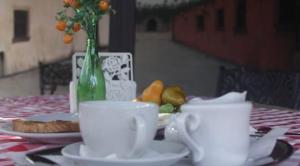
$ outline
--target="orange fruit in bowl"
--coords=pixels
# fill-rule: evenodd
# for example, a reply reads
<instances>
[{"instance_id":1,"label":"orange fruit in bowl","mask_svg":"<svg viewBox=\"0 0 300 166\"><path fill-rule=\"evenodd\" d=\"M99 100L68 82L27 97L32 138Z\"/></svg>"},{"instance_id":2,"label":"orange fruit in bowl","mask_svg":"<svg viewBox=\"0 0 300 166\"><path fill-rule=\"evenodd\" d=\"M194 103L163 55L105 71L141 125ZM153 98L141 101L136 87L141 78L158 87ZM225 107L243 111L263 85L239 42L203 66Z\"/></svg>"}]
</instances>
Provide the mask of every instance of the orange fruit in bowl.
<instances>
[{"instance_id":1,"label":"orange fruit in bowl","mask_svg":"<svg viewBox=\"0 0 300 166\"><path fill-rule=\"evenodd\" d=\"M70 34L65 34L63 40L64 38L64 43L67 44L68 44L72 43L73 39L73 36Z\"/></svg>"},{"instance_id":2,"label":"orange fruit in bowl","mask_svg":"<svg viewBox=\"0 0 300 166\"><path fill-rule=\"evenodd\" d=\"M106 0L101 0L98 5L99 10L103 12L105 12L109 9L109 5L110 6L108 1Z\"/></svg>"},{"instance_id":3,"label":"orange fruit in bowl","mask_svg":"<svg viewBox=\"0 0 300 166\"><path fill-rule=\"evenodd\" d=\"M56 25L56 29L60 31L64 31L66 29L66 25L67 26L65 21L57 21Z\"/></svg>"},{"instance_id":4,"label":"orange fruit in bowl","mask_svg":"<svg viewBox=\"0 0 300 166\"><path fill-rule=\"evenodd\" d=\"M81 27L80 23L74 23L73 27L72 28L73 31L76 32L80 31Z\"/></svg>"},{"instance_id":5,"label":"orange fruit in bowl","mask_svg":"<svg viewBox=\"0 0 300 166\"><path fill-rule=\"evenodd\" d=\"M164 87L164 85L162 81L160 80L155 80L157 81L153 81L143 92L141 98L143 102L148 102L157 103L155 104L160 105L162 101L161 102L161 97Z\"/></svg>"}]
</instances>

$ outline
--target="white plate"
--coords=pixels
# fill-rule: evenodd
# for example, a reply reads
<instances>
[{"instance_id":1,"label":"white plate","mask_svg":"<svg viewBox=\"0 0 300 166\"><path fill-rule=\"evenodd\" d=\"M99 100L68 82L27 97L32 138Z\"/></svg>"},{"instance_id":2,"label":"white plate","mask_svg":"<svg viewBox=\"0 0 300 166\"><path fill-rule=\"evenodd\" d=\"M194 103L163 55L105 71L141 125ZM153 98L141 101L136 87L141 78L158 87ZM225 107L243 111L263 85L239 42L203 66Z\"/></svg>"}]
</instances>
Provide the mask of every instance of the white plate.
<instances>
[{"instance_id":1,"label":"white plate","mask_svg":"<svg viewBox=\"0 0 300 166\"><path fill-rule=\"evenodd\" d=\"M83 157L79 155L79 149L82 142L75 143L67 146L62 149L63 156L67 158L72 164L80 166L169 166L175 163L189 154L189 152L185 146L181 144L165 141L153 141L150 147L149 153L154 154L152 155L145 154L146 157L129 159L117 159L97 158L93 158Z\"/></svg>"},{"instance_id":2,"label":"white plate","mask_svg":"<svg viewBox=\"0 0 300 166\"><path fill-rule=\"evenodd\" d=\"M49 121L57 120L74 121L79 121L79 117L78 114L66 113L54 113L52 114L38 115L27 118L27 120L40 121L48 122ZM170 120L170 117L174 114L166 113L161 113L159 114L158 129L161 129L165 127L169 124Z\"/></svg>"},{"instance_id":3,"label":"white plate","mask_svg":"<svg viewBox=\"0 0 300 166\"><path fill-rule=\"evenodd\" d=\"M162 129L166 127L170 122L170 119L173 114L167 113L161 113L159 114L158 129Z\"/></svg>"},{"instance_id":4,"label":"white plate","mask_svg":"<svg viewBox=\"0 0 300 166\"><path fill-rule=\"evenodd\" d=\"M78 121L79 119L78 114L66 113L52 113L54 114L50 114L36 115L31 117L25 118L28 120L38 121L47 122L56 120L73 121Z\"/></svg>"},{"instance_id":5,"label":"white plate","mask_svg":"<svg viewBox=\"0 0 300 166\"><path fill-rule=\"evenodd\" d=\"M8 123L4 123L0 124L0 133L6 134L8 135L19 136L35 142L52 143L69 143L76 142L81 140L81 136L79 132L71 133L26 133L13 131L12 128L11 122L6 122ZM78 114L64 113L54 113L52 114L37 115L30 117L26 118L26 120L41 121L45 122L57 120L74 121L79 121ZM169 119L171 115L172 114L159 114L159 118L158 129L162 129L163 128L169 123Z\"/></svg>"},{"instance_id":6,"label":"white plate","mask_svg":"<svg viewBox=\"0 0 300 166\"><path fill-rule=\"evenodd\" d=\"M80 140L81 140L81 135L79 132L75 132L69 133L71 132L65 133L26 133L13 131L11 122L7 122L0 125L0 133L6 134L8 135L19 136L35 142L52 143L58 143L62 144L76 142ZM27 120L44 121L62 120L73 121L78 120L78 116L77 118L76 115L64 113L57 113L53 114L48 114L35 116L27 118L26 117Z\"/></svg>"}]
</instances>

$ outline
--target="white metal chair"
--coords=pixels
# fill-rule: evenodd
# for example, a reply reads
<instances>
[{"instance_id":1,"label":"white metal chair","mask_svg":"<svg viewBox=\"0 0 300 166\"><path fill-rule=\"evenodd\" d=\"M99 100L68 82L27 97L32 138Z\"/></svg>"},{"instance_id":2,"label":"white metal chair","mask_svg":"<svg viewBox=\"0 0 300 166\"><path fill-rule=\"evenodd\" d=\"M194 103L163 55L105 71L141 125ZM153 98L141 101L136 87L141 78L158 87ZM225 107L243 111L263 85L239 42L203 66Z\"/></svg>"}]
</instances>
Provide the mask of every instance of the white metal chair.
<instances>
[{"instance_id":1,"label":"white metal chair","mask_svg":"<svg viewBox=\"0 0 300 166\"><path fill-rule=\"evenodd\" d=\"M100 59L100 63L102 63L102 67L106 83L106 100L131 100L136 98L136 83L134 82L133 69L133 59L131 53L114 53L116 52L108 53L102 53L102 52L98 54ZM72 60L73 74L73 82L77 82L83 65L85 53L81 52L82 53L75 53Z\"/></svg>"}]
</instances>

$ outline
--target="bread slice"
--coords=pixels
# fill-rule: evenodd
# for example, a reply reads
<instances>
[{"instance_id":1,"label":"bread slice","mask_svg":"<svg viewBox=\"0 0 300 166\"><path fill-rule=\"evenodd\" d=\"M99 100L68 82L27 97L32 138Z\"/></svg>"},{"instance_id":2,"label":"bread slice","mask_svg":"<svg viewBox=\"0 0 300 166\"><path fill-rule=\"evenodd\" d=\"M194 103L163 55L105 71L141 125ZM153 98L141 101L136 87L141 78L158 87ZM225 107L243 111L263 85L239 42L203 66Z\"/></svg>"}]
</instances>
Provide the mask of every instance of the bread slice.
<instances>
[{"instance_id":1,"label":"bread slice","mask_svg":"<svg viewBox=\"0 0 300 166\"><path fill-rule=\"evenodd\" d=\"M25 120L17 119L12 121L12 129L15 131L27 133L53 133L72 132L79 132L79 124L78 122L68 121L61 121L61 120L46 122L35 121L31 121Z\"/></svg>"}]
</instances>

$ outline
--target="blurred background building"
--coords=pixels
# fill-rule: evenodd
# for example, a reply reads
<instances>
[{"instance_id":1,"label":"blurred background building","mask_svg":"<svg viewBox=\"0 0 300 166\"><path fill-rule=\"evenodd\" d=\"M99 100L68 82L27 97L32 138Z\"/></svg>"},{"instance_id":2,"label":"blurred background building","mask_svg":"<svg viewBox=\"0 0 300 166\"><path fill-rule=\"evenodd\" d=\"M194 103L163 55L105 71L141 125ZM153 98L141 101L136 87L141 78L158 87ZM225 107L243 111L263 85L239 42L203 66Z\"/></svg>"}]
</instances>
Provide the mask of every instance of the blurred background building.
<instances>
[{"instance_id":1,"label":"blurred background building","mask_svg":"<svg viewBox=\"0 0 300 166\"><path fill-rule=\"evenodd\" d=\"M171 30L172 24L172 19L175 13L175 8L181 5L184 5L185 3L192 2L192 0L141 0L137 0L137 15L136 13L137 32L166 32Z\"/></svg>"},{"instance_id":2,"label":"blurred background building","mask_svg":"<svg viewBox=\"0 0 300 166\"><path fill-rule=\"evenodd\" d=\"M144 1L140 0L137 6L137 32L163 32L172 31L173 40L211 56L239 65L244 65L252 68L256 68L268 70L277 70L298 69L300 56L299 54L300 28L300 13L300 1L294 0L268 0L264 1L234 0L211 0L189 1L170 0L152 1Z\"/></svg>"},{"instance_id":3,"label":"blurred background building","mask_svg":"<svg viewBox=\"0 0 300 166\"><path fill-rule=\"evenodd\" d=\"M299 51L300 47L299 43L300 39L299 35L300 33L300 1L296 0L266 0L262 1L256 0L216 0L189 6L181 9L174 18L173 29L172 28L174 40L208 54L236 64L248 66L255 68L274 70L285 69L290 69L293 65L293 60L298 60L294 67L298 69L299 63Z\"/></svg>"},{"instance_id":4,"label":"blurred background building","mask_svg":"<svg viewBox=\"0 0 300 166\"><path fill-rule=\"evenodd\" d=\"M270 70L298 71L300 67L300 11L299 0L125 0L111 0L113 8L118 12L114 15L104 16L99 24L100 47L106 51L119 52L131 52L134 56L135 76L138 86L138 94L152 81L156 79L161 79L168 85L181 85L189 95L214 96L218 79L220 66L245 66L257 69ZM0 0L0 96L39 95L39 73L38 62L48 63L70 58L73 53L79 51L85 51L85 33L81 32L75 35L74 42L70 45L64 45L63 40L63 33L56 31L55 26L55 14L62 9L63 1L59 0L44 1L38 0ZM67 93L68 87L64 87L63 93Z\"/></svg>"}]
</instances>

